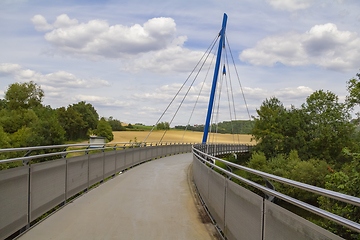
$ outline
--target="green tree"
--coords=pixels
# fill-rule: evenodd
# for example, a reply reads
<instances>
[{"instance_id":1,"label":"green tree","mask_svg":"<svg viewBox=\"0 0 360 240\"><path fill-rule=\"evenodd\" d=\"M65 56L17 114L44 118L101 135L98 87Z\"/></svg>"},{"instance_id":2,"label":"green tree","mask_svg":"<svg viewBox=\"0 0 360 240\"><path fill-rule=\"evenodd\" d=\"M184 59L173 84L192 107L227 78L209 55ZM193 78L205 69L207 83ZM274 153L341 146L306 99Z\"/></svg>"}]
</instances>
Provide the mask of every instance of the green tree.
<instances>
[{"instance_id":1,"label":"green tree","mask_svg":"<svg viewBox=\"0 0 360 240\"><path fill-rule=\"evenodd\" d=\"M34 110L39 119L39 120L32 124L33 131L39 136L39 140L42 145L59 145L64 143L65 139L65 131L58 121L57 115L57 111L53 109L49 106L42 106L34 108Z\"/></svg>"},{"instance_id":2,"label":"green tree","mask_svg":"<svg viewBox=\"0 0 360 240\"><path fill-rule=\"evenodd\" d=\"M72 105L72 106L75 111L79 113L84 123L82 129L80 130L80 134L82 137L86 137L88 129L96 129L98 123L99 117L99 116L96 110L90 103L86 103L85 101L82 101Z\"/></svg>"},{"instance_id":3,"label":"green tree","mask_svg":"<svg viewBox=\"0 0 360 240\"><path fill-rule=\"evenodd\" d=\"M0 147L1 149L8 148L11 146L10 143L10 139L7 133L5 131L4 133L3 127L0 126Z\"/></svg>"},{"instance_id":4,"label":"green tree","mask_svg":"<svg viewBox=\"0 0 360 240\"><path fill-rule=\"evenodd\" d=\"M22 83L15 83L10 85L7 90L5 94L5 99L7 102L7 106L10 110L23 109L27 109L35 107L41 105L42 100L44 96L44 93L42 89L35 83L31 81L30 82Z\"/></svg>"},{"instance_id":5,"label":"green tree","mask_svg":"<svg viewBox=\"0 0 360 240\"><path fill-rule=\"evenodd\" d=\"M156 125L157 130L169 130L170 128L170 126L168 122L161 122Z\"/></svg>"},{"instance_id":6,"label":"green tree","mask_svg":"<svg viewBox=\"0 0 360 240\"><path fill-rule=\"evenodd\" d=\"M35 134L34 133L30 127L23 126L23 127L19 129L19 130L12 134L10 136L13 148L26 147L36 146L40 145L38 140L38 136Z\"/></svg>"},{"instance_id":7,"label":"green tree","mask_svg":"<svg viewBox=\"0 0 360 240\"><path fill-rule=\"evenodd\" d=\"M257 149L262 152L268 157L275 156L279 153L284 151L284 147L283 145L284 141L283 125L285 117L286 110L282 103L281 103L277 98L273 97L265 100L257 111L258 117L254 119L255 124L252 130L252 134L257 142L258 140Z\"/></svg>"},{"instance_id":8,"label":"green tree","mask_svg":"<svg viewBox=\"0 0 360 240\"><path fill-rule=\"evenodd\" d=\"M112 131L122 131L126 130L125 127L122 126L120 121L116 119L114 119L111 115L108 120L108 122L110 125L112 129Z\"/></svg>"},{"instance_id":9,"label":"green tree","mask_svg":"<svg viewBox=\"0 0 360 240\"><path fill-rule=\"evenodd\" d=\"M57 117L61 127L65 130L66 134L66 139L71 140L84 139L88 137L89 130L96 129L98 122L98 116L97 112L93 106L89 103L83 101L76 104L70 105L67 108L63 107L57 109Z\"/></svg>"},{"instance_id":10,"label":"green tree","mask_svg":"<svg viewBox=\"0 0 360 240\"><path fill-rule=\"evenodd\" d=\"M360 197L360 153L352 153L346 148L344 148L343 152L345 156L352 158L351 162L343 164L341 169L337 171L331 171L325 178L325 188L334 191L346 194L351 196ZM360 223L360 208L349 204L322 196L318 200L320 208L355 222ZM360 239L359 233L350 230L340 225L328 220L320 221L319 223L321 226L338 235L346 239Z\"/></svg>"},{"instance_id":11,"label":"green tree","mask_svg":"<svg viewBox=\"0 0 360 240\"><path fill-rule=\"evenodd\" d=\"M360 73L356 73L357 79L356 78L350 79L347 83L347 91L349 92L349 96L346 97L346 102L350 108L352 108L356 105L359 105L360 103Z\"/></svg>"},{"instance_id":12,"label":"green tree","mask_svg":"<svg viewBox=\"0 0 360 240\"><path fill-rule=\"evenodd\" d=\"M80 114L81 113L76 112L72 106L69 106L67 109L64 107L57 109L57 117L60 124L65 131L66 133L65 135L67 140L75 140L84 137L82 134L85 128L84 126L85 124Z\"/></svg>"},{"instance_id":13,"label":"green tree","mask_svg":"<svg viewBox=\"0 0 360 240\"><path fill-rule=\"evenodd\" d=\"M0 99L0 110L8 108L7 107L7 101L4 99Z\"/></svg>"},{"instance_id":14,"label":"green tree","mask_svg":"<svg viewBox=\"0 0 360 240\"><path fill-rule=\"evenodd\" d=\"M106 121L104 117L103 116L100 120L99 122L98 120L97 128L94 132L97 136L106 137L106 138L108 141L112 141L114 137L112 131L111 125Z\"/></svg>"},{"instance_id":15,"label":"green tree","mask_svg":"<svg viewBox=\"0 0 360 240\"><path fill-rule=\"evenodd\" d=\"M38 118L35 112L31 109L22 109L20 108L15 110L3 109L0 112L0 124L3 128L5 132L11 134L19 130L20 129L24 126L30 127L34 122L38 121Z\"/></svg>"},{"instance_id":16,"label":"green tree","mask_svg":"<svg viewBox=\"0 0 360 240\"><path fill-rule=\"evenodd\" d=\"M315 156L321 159L333 160L338 158L343 148L352 146L351 136L354 130L354 126L350 121L350 115L344 103L339 103L338 96L329 91L319 90L310 95L302 106L302 108L308 115L310 119L310 125L307 131L310 137L311 142L309 146L309 150L313 156Z\"/></svg>"}]
</instances>

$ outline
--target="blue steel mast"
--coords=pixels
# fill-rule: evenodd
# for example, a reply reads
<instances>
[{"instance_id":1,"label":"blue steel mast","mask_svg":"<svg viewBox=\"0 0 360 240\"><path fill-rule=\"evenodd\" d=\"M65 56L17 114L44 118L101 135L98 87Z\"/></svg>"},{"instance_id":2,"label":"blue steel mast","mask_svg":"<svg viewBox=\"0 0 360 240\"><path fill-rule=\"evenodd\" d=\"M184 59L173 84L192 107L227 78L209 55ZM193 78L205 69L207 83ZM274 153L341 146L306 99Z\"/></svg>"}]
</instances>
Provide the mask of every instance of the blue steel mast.
<instances>
[{"instance_id":1,"label":"blue steel mast","mask_svg":"<svg viewBox=\"0 0 360 240\"><path fill-rule=\"evenodd\" d=\"M228 14L224 13L222 28L220 32L220 38L217 56L212 85L209 103L206 121L205 126L202 143L206 143L207 141L208 134L211 117L214 102L214 98L216 89L218 76L220 63L222 51L222 49L225 43L224 38L225 40L225 34L227 19L227 15Z\"/></svg>"}]
</instances>

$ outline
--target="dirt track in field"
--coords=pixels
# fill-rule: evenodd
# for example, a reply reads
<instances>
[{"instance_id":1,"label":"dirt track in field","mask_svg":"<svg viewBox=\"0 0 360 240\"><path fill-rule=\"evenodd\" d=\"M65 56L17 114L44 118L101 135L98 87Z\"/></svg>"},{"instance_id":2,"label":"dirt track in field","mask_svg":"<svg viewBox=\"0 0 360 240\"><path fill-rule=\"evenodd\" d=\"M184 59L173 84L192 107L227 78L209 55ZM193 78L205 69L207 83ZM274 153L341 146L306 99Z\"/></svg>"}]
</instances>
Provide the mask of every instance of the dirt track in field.
<instances>
[{"instance_id":1,"label":"dirt track in field","mask_svg":"<svg viewBox=\"0 0 360 240\"><path fill-rule=\"evenodd\" d=\"M187 131L184 136L184 131L167 131L162 141L172 141L181 142L179 141L188 142L201 142L203 134L202 132L195 132ZM142 142L146 137L149 133L149 131L113 131L114 139L111 143L128 143L131 139L133 142L135 137L137 138L137 142ZM210 136L210 142L225 143L234 143L255 144L254 140L251 143L251 135L239 134L240 135L224 134L218 134L214 137ZM164 131L153 131L150 135L146 141L151 142L160 141L160 140L164 133Z\"/></svg>"}]
</instances>

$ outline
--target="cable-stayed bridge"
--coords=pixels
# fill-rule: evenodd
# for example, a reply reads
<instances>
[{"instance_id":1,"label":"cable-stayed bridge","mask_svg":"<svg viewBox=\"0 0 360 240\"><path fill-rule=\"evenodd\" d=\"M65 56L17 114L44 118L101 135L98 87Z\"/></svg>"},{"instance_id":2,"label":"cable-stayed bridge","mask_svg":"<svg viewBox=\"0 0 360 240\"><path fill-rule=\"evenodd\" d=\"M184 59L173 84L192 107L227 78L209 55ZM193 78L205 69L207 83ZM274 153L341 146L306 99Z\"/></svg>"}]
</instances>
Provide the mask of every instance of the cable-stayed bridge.
<instances>
[{"instance_id":1,"label":"cable-stayed bridge","mask_svg":"<svg viewBox=\"0 0 360 240\"><path fill-rule=\"evenodd\" d=\"M193 239L260 239L264 240L293 239L343 239L335 235L274 203L274 199L279 199L342 225L353 231L360 232L360 225L349 220L277 192L268 180L276 181L300 189L344 202L354 206L360 206L359 198L331 191L262 172L226 161L220 157L229 154L242 154L250 152L251 146L238 143L229 144L209 143L208 133L217 132L211 129L212 123L219 116L213 117L214 109L219 108L220 92L217 81L222 58L221 53L226 41L225 33L227 17L225 14L222 27L218 36L219 44L203 139L196 143L174 142L148 142L135 143L81 144L4 149L0 149L0 154L23 152L23 157L17 157L0 160L0 163L23 162L23 166L0 171L0 239ZM263 177L265 185L260 185L233 173L231 169L238 169ZM222 79L226 76L226 68L224 63ZM226 168L219 167L216 162L224 163ZM158 123L172 103L174 98L159 119ZM80 156L67 157L68 154L76 154ZM178 112L178 108L170 122L171 123ZM228 92L228 100L233 95ZM221 80L220 85L228 83ZM216 40L210 45L215 46Z\"/></svg>"}]
</instances>

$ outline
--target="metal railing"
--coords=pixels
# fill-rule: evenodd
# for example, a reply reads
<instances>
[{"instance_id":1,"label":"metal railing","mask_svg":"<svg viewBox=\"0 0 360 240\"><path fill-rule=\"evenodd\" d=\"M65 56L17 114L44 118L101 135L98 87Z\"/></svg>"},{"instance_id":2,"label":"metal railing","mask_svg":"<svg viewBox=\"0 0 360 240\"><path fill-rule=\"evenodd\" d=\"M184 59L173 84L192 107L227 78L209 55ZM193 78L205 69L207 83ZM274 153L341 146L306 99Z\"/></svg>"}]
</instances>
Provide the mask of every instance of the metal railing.
<instances>
[{"instance_id":1,"label":"metal railing","mask_svg":"<svg viewBox=\"0 0 360 240\"><path fill-rule=\"evenodd\" d=\"M27 153L22 157L5 159L0 161L0 164L4 164L19 161L23 161L23 166L7 169L0 171L0 239L4 239L17 232L21 229L25 229L36 222L38 218L52 209L66 205L69 201L80 193L88 191L93 186L125 170L152 159L175 154L187 152L191 152L192 143L162 142L152 142L150 143L124 143L92 144L79 144L61 145L5 149L0 149L0 153L18 152L22 151ZM58 159L31 164L30 160L42 159L59 155ZM39 150L49 150L52 149L59 149L59 151L43 154L29 155ZM70 153L85 153L79 156L69 157L65 156ZM79 147L85 147L85 149L68 150L68 148L77 148Z\"/></svg>"},{"instance_id":2,"label":"metal railing","mask_svg":"<svg viewBox=\"0 0 360 240\"><path fill-rule=\"evenodd\" d=\"M227 176L236 179L265 193L269 194L301 208L316 214L327 219L328 219L357 232L360 232L360 224L349 220L342 217L313 206L278 192L239 176L214 164L216 160L223 163L228 166L248 172L264 178L269 179L301 189L324 196L351 204L355 206L360 206L360 198L355 197L336 192L295 181L259 171L236 164L222 159L215 156L220 152L224 152L223 148L218 148L220 151L212 151L211 154L206 153L207 146L202 145L193 145L194 162L196 158L197 160L210 171L215 171L210 168L214 168L220 171ZM226 226L221 227L221 229L225 232ZM266 221L266 216L264 216L262 221ZM265 239L265 232L262 239ZM264 206L261 211L265 211ZM212 186L208 186L209 190ZM270 204L267 200L266 204ZM264 230L265 226L262 230L263 232Z\"/></svg>"}]
</instances>

